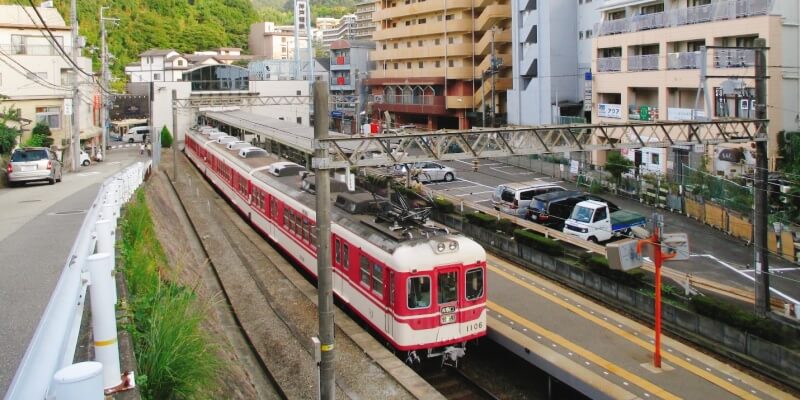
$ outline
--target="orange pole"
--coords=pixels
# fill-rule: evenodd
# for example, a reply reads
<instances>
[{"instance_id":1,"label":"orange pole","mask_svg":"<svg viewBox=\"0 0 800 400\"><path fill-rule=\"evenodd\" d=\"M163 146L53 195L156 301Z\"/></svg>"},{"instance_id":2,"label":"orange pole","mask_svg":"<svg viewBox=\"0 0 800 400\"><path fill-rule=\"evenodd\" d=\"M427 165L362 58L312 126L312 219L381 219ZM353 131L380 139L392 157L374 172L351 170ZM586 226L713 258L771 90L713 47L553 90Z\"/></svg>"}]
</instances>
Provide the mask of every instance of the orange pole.
<instances>
[{"instance_id":1,"label":"orange pole","mask_svg":"<svg viewBox=\"0 0 800 400\"><path fill-rule=\"evenodd\" d=\"M661 368L661 348L660 344L661 330L661 276L662 256L659 232L657 226L654 230L653 240L654 252L655 278L655 347L653 360L655 368Z\"/></svg>"}]
</instances>

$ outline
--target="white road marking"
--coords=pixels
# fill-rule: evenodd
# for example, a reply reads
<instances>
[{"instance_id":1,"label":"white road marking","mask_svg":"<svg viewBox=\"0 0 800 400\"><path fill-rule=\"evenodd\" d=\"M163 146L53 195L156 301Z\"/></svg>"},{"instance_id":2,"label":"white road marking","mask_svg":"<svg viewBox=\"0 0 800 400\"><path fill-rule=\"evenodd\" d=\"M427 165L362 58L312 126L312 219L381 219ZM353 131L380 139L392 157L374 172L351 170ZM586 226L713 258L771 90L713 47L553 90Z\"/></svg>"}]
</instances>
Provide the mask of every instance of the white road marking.
<instances>
[{"instance_id":1,"label":"white road marking","mask_svg":"<svg viewBox=\"0 0 800 400\"><path fill-rule=\"evenodd\" d=\"M723 261L712 255L708 254L704 254L702 255L693 255L695 256L706 257L718 262L719 264L740 275L754 282L755 282L755 278ZM769 290L789 301L796 304L800 303L799 301L789 296L782 292L771 287Z\"/></svg>"},{"instance_id":2,"label":"white road marking","mask_svg":"<svg viewBox=\"0 0 800 400\"><path fill-rule=\"evenodd\" d=\"M489 186L484 184L471 181L461 178L458 179L461 181L466 182L476 186L479 186L491 189L493 189L496 187Z\"/></svg>"},{"instance_id":3,"label":"white road marking","mask_svg":"<svg viewBox=\"0 0 800 400\"><path fill-rule=\"evenodd\" d=\"M493 191L483 191L479 192L474 192L462 194L457 194L454 196L458 197L461 197L473 195L477 195L489 193L493 193ZM482 200L485 201L490 201L488 200Z\"/></svg>"}]
</instances>

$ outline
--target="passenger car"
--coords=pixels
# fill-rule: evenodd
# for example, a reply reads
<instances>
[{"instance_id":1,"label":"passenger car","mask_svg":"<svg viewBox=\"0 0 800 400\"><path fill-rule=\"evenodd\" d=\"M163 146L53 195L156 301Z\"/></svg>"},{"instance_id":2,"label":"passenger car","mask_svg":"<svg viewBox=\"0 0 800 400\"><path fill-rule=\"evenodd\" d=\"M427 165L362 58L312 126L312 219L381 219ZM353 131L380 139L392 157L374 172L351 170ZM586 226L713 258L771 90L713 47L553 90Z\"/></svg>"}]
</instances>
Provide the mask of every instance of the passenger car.
<instances>
[{"instance_id":1,"label":"passenger car","mask_svg":"<svg viewBox=\"0 0 800 400\"><path fill-rule=\"evenodd\" d=\"M435 162L419 162L411 164L401 164L390 168L391 174L398 176L405 176L410 167L412 174L412 179L421 182L444 181L449 182L456 179L456 173L455 169Z\"/></svg>"},{"instance_id":2,"label":"passenger car","mask_svg":"<svg viewBox=\"0 0 800 400\"><path fill-rule=\"evenodd\" d=\"M122 137L122 141L130 143L138 142L142 142L146 141L149 136L150 132L149 127L144 126L140 126L129 129Z\"/></svg>"},{"instance_id":3,"label":"passenger car","mask_svg":"<svg viewBox=\"0 0 800 400\"><path fill-rule=\"evenodd\" d=\"M495 190L492 196L492 202L494 209L522 218L525 218L528 206L534 197L542 194L566 190L558 185L546 182L535 181L533 182L524 182L501 184Z\"/></svg>"},{"instance_id":4,"label":"passenger car","mask_svg":"<svg viewBox=\"0 0 800 400\"><path fill-rule=\"evenodd\" d=\"M13 153L10 161L7 167L7 171L9 186L13 186L23 183L37 181L46 181L51 185L62 180L63 169L62 164L57 158L54 152L47 148L42 147L18 148Z\"/></svg>"}]
</instances>

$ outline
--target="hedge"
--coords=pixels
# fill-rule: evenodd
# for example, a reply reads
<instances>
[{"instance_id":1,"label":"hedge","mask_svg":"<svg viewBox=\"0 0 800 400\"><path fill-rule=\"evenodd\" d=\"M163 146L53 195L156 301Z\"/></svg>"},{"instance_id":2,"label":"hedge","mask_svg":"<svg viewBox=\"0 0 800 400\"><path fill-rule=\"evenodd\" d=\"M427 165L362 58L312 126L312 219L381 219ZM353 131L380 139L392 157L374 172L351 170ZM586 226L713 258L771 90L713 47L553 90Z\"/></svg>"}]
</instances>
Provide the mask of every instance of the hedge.
<instances>
[{"instance_id":1,"label":"hedge","mask_svg":"<svg viewBox=\"0 0 800 400\"><path fill-rule=\"evenodd\" d=\"M617 282L634 288L638 288L644 286L644 272L638 269L626 272L618 270L614 270L610 269L607 258L599 255L591 255L590 253L586 253L581 258L582 262L589 267L591 271L597 274L613 280Z\"/></svg>"},{"instance_id":2,"label":"hedge","mask_svg":"<svg viewBox=\"0 0 800 400\"><path fill-rule=\"evenodd\" d=\"M794 343L797 339L796 334L792 333L780 323L766 318L761 318L752 313L743 310L735 305L713 297L696 295L691 297L690 304L693 310L699 314L704 315L773 342L790 346L795 348L800 344Z\"/></svg>"},{"instance_id":3,"label":"hedge","mask_svg":"<svg viewBox=\"0 0 800 400\"><path fill-rule=\"evenodd\" d=\"M454 204L450 201L442 197L435 197L433 201L434 208L444 213L453 213L455 209Z\"/></svg>"},{"instance_id":4,"label":"hedge","mask_svg":"<svg viewBox=\"0 0 800 400\"><path fill-rule=\"evenodd\" d=\"M476 212L465 214L465 217L469 223L478 226L485 228L494 230L496 226L497 217L477 211Z\"/></svg>"},{"instance_id":5,"label":"hedge","mask_svg":"<svg viewBox=\"0 0 800 400\"><path fill-rule=\"evenodd\" d=\"M526 229L515 229L513 234L518 243L540 250L550 255L559 256L563 254L564 249L560 242L547 238L540 234Z\"/></svg>"}]
</instances>

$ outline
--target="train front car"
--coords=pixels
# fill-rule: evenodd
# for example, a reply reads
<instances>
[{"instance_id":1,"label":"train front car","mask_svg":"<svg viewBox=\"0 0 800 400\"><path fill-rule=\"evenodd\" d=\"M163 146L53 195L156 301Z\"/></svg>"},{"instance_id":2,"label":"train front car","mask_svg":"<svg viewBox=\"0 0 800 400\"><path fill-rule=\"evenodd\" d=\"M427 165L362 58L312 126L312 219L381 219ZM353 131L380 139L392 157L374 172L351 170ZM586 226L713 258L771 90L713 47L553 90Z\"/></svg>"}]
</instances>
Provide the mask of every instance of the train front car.
<instances>
[{"instance_id":1,"label":"train front car","mask_svg":"<svg viewBox=\"0 0 800 400\"><path fill-rule=\"evenodd\" d=\"M407 352L406 363L420 362L424 358L442 357L442 363L456 364L459 358L465 355L467 343L486 335L486 257L484 249L474 241L462 235L454 234L444 234L405 243L396 249L392 256L395 273L393 286L398 292L393 297L398 300L393 306L395 317L391 333L399 350Z\"/></svg>"}]
</instances>

